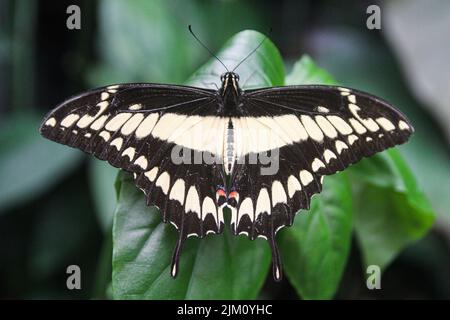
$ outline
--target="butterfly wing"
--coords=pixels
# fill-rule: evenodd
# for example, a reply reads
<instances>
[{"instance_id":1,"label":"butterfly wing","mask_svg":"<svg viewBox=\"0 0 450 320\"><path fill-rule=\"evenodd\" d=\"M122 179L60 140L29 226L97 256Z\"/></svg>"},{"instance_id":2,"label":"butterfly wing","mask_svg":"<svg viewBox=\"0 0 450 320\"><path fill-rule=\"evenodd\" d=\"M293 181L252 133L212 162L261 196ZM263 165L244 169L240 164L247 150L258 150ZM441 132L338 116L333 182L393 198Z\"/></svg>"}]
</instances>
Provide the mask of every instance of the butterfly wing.
<instances>
[{"instance_id":1,"label":"butterfly wing","mask_svg":"<svg viewBox=\"0 0 450 320\"><path fill-rule=\"evenodd\" d=\"M209 233L222 233L224 225L222 211L217 205L216 186L224 184L221 165L216 163L202 161L181 161L185 155L190 159L199 159L202 155L201 151L209 151L212 155L224 149L220 144L225 129L223 120L213 116L218 108L215 91L182 86L171 86L151 84L122 84L97 89L75 96L62 103L46 117L40 129L41 134L48 139L80 149L110 163L114 166L133 173L136 185L145 193L148 205L156 205L161 211L164 222L170 222L178 229L180 236L174 253L172 273L175 277L182 243L189 235L202 237ZM202 150L203 145L208 147Z\"/></svg>"},{"instance_id":2,"label":"butterfly wing","mask_svg":"<svg viewBox=\"0 0 450 320\"><path fill-rule=\"evenodd\" d=\"M297 212L301 209L308 209L312 195L322 190L322 176L335 173L362 159L392 146L406 142L413 131L412 127L405 117L386 102L366 93L347 88L328 86L292 86L246 91L243 96L243 109L248 111L246 115L234 121L236 141L241 141L241 145L236 145L238 157L244 160L235 165L232 178L232 187L238 191L238 197L232 198L230 207L232 211L231 228L234 234L245 234L253 239L259 236L268 239L272 248L275 280L281 278L280 260L275 241L276 232L283 227L291 225ZM253 165L251 160L264 155L265 151L269 153ZM264 159L267 164L270 159L272 167L264 166Z\"/></svg>"}]
</instances>

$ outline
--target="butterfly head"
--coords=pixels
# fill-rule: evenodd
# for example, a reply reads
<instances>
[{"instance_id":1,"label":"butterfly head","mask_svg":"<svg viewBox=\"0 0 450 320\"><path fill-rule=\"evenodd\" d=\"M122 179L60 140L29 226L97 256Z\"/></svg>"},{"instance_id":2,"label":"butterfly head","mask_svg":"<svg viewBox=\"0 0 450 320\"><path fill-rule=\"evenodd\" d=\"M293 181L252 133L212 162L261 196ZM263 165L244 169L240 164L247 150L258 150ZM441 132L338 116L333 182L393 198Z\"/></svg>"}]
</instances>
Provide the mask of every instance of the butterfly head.
<instances>
[{"instance_id":1,"label":"butterfly head","mask_svg":"<svg viewBox=\"0 0 450 320\"><path fill-rule=\"evenodd\" d=\"M239 81L239 76L237 73L231 72L226 72L221 75L222 88L225 92L227 88L231 88L237 91L238 91L239 87L238 83Z\"/></svg>"},{"instance_id":2,"label":"butterfly head","mask_svg":"<svg viewBox=\"0 0 450 320\"><path fill-rule=\"evenodd\" d=\"M241 91L239 84L239 74L232 72L227 72L221 75L221 79L222 85L219 91L224 100L225 105L229 104L233 105L237 104Z\"/></svg>"}]
</instances>

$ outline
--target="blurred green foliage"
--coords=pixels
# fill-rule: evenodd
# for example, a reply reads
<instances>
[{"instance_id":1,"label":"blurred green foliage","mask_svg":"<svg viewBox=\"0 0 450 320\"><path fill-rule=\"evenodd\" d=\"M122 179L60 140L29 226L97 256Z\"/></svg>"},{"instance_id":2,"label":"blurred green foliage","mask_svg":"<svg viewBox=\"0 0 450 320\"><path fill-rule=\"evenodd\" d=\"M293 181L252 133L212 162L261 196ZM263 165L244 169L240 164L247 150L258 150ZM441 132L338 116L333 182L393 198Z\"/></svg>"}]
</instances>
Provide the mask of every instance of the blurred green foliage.
<instances>
[{"instance_id":1,"label":"blurred green foliage","mask_svg":"<svg viewBox=\"0 0 450 320\"><path fill-rule=\"evenodd\" d=\"M449 188L450 171L448 146L433 121L411 95L395 59L382 38L369 33L354 20L365 9L338 10L337 5L319 1L316 8L292 2L194 1L80 1L83 17L81 31L65 31L65 8L73 2L64 0L53 4L25 1L4 1L0 7L0 99L0 297L15 298L282 298L382 297L450 297L450 257L447 238L450 233ZM213 87L223 69L214 59L201 66L208 54L187 33L187 24L192 24L199 36L216 52L221 46L220 54L227 65L233 65L255 46L261 36L249 30L225 41L243 29L275 30L271 37L286 57L284 63L274 44L269 41L238 70L247 88L285 84L336 83L327 70L342 84L374 93L395 104L412 119L416 132L410 143L366 160L344 172L325 179L324 191L314 198L310 211L299 214L293 227L280 230L279 239L287 280L280 284L272 283L270 271L270 257L265 241L250 242L244 237L232 237L227 230L220 236L189 240L181 258L181 272L177 280L170 279L167 268L177 232L170 226L162 224L158 212L145 206L143 196L124 173L119 176L114 187L118 170L96 160L85 161L81 153L42 139L37 132L40 119L58 101L78 91L106 84L135 81L181 83ZM369 264L379 264L384 270L382 293L369 292L365 287L365 267ZM66 266L78 263L83 271L83 291L70 291L65 288ZM431 228L434 218L432 207L438 214L438 222L431 235L414 245ZM302 50L312 54L315 62L307 56L298 59ZM293 21L300 16L306 21L301 25ZM316 28L306 26L314 18ZM422 191L431 199L431 207Z\"/></svg>"}]
</instances>

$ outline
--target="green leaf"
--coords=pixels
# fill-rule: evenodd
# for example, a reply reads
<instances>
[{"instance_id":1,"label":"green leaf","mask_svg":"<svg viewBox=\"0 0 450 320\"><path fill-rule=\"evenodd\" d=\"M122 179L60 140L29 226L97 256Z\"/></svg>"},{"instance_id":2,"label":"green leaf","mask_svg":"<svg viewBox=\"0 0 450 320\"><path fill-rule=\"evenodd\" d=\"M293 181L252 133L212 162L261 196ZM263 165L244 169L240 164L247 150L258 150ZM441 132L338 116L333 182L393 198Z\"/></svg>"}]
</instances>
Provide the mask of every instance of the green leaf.
<instances>
[{"instance_id":1,"label":"green leaf","mask_svg":"<svg viewBox=\"0 0 450 320\"><path fill-rule=\"evenodd\" d=\"M246 89L251 88L276 86L280 86L284 84L284 65L279 52L275 45L267 38L258 50L253 53L236 71L240 76L240 86ZM239 33L226 42L223 49L217 55L230 71L235 67L264 39L264 35L251 30L247 30ZM210 62L199 69L188 81L190 85L208 88L215 88L220 87L220 75L226 71L219 61L214 59Z\"/></svg>"},{"instance_id":2,"label":"green leaf","mask_svg":"<svg viewBox=\"0 0 450 320\"><path fill-rule=\"evenodd\" d=\"M93 159L90 162L89 167L91 190L96 208L96 212L99 223L105 233L112 227L113 216L117 201L116 192L114 185L117 177L118 169L105 162Z\"/></svg>"},{"instance_id":3,"label":"green leaf","mask_svg":"<svg viewBox=\"0 0 450 320\"><path fill-rule=\"evenodd\" d=\"M91 82L100 84L132 81L153 81L179 83L188 75L193 63L198 59L199 53L198 47L192 45L192 39L187 30L187 25L172 12L172 5L167 1L155 0L151 1L137 0L131 2L102 0L99 9L99 47L103 62L91 76ZM195 13L196 3L189 3L184 5L185 11ZM184 29L187 32L179 32ZM134 17L130 21L129 17Z\"/></svg>"},{"instance_id":4,"label":"green leaf","mask_svg":"<svg viewBox=\"0 0 450 320\"><path fill-rule=\"evenodd\" d=\"M113 233L113 290L115 298L130 299L251 299L256 297L266 277L270 263L270 253L266 241L258 240L253 242L244 237L234 237L226 229L223 235L208 237L202 240L190 238L184 246L181 258L179 273L176 279L171 279L169 270L172 253L176 242L177 232L171 225L162 223L160 215L156 209L145 205L145 197L135 186L130 178L122 174L120 178L118 206L115 213ZM251 76L251 83L261 85L279 85L283 83L284 72L281 58L275 46L267 39L259 51L245 62L252 66L239 69L241 80ZM242 60L262 40L264 36L254 31L244 31L231 38L220 54L226 64ZM203 85L211 85L208 79L216 81L218 76L223 72L223 67L215 60L211 60L189 80L190 84Z\"/></svg>"},{"instance_id":5,"label":"green leaf","mask_svg":"<svg viewBox=\"0 0 450 320\"><path fill-rule=\"evenodd\" d=\"M0 125L0 191L0 212L17 205L22 205L31 200L41 195L55 185L78 165L82 158L82 153L47 140L40 136L38 130L40 121L37 117L29 116L13 116L4 120Z\"/></svg>"},{"instance_id":6,"label":"green leaf","mask_svg":"<svg viewBox=\"0 0 450 320\"><path fill-rule=\"evenodd\" d=\"M426 197L417 186L414 176L396 149L391 149L386 152L374 156L361 162L349 170L352 177L352 183L356 186L355 197L355 229L357 238L363 257L364 265L378 265L383 269L393 260L398 253L408 245L424 236L433 224L435 216Z\"/></svg>"},{"instance_id":7,"label":"green leaf","mask_svg":"<svg viewBox=\"0 0 450 320\"><path fill-rule=\"evenodd\" d=\"M353 216L352 215L352 195L348 177L344 172L336 175L325 178L323 191L320 195L313 198L309 212L302 211L298 214L292 227L281 232L280 237L280 247L283 258L285 272L291 283L300 295L306 299L328 299L333 297L338 286L348 257L351 241Z\"/></svg>"},{"instance_id":8,"label":"green leaf","mask_svg":"<svg viewBox=\"0 0 450 320\"><path fill-rule=\"evenodd\" d=\"M333 85L337 83L330 74L324 70L318 67L311 58L311 57L307 55L303 55L294 65L292 70L290 74L286 76L286 81L285 81L287 85L301 85L316 84Z\"/></svg>"},{"instance_id":9,"label":"green leaf","mask_svg":"<svg viewBox=\"0 0 450 320\"><path fill-rule=\"evenodd\" d=\"M115 215L113 234L113 287L114 297L118 299L246 299L255 298L266 276L270 262L270 256L265 241L260 240L252 242L245 238L232 236L227 229L223 235L190 240L184 245L178 277L174 280L170 275L170 265L172 253L177 239L177 231L169 224L163 224L159 212L153 207L147 207L142 192L136 188L131 177L121 171L119 178L121 182L117 209Z\"/></svg>"}]
</instances>

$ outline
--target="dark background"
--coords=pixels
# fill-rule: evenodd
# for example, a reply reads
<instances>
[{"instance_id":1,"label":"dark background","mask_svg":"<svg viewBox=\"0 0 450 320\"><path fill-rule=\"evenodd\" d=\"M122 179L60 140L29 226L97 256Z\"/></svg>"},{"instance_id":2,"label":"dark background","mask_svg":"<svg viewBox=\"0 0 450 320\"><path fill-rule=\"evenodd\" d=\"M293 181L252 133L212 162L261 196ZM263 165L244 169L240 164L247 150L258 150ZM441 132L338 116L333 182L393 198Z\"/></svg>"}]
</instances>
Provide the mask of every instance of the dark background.
<instances>
[{"instance_id":1,"label":"dark background","mask_svg":"<svg viewBox=\"0 0 450 320\"><path fill-rule=\"evenodd\" d=\"M280 50L288 68L305 52L343 84L371 92L391 101L409 115L416 128L417 136L402 152L439 216L429 236L405 250L384 272L382 290L369 291L365 286L359 253L354 246L336 298L347 299L376 298L450 298L450 187L449 142L447 91L438 88L449 88L449 63L438 59L450 53L447 43L450 7L441 1L299 1L148 1L143 12L134 1L68 1L0 0L0 298L89 298L104 297L102 290L109 281L110 220L115 200L113 185L116 171L75 151L42 140L37 134L38 125L46 112L70 95L89 88L110 83L147 81L181 83L207 59L208 55L187 32L187 25L191 24L205 43L214 51L235 33L244 29L254 29L265 33L272 27L270 37ZM281 285L267 284L261 294L261 298L296 298L295 292L285 279ZM66 289L66 266L76 263L82 267L83 289L71 291ZM367 30L366 7L377 3L382 9L382 30ZM81 7L81 30L68 30L66 8L73 3ZM420 11L426 2L426 12Z\"/></svg>"}]
</instances>

